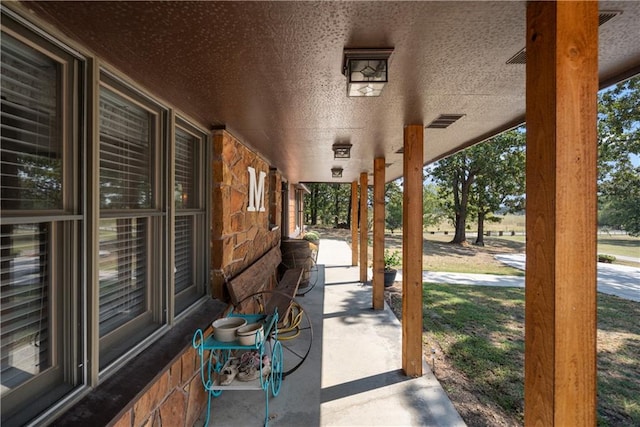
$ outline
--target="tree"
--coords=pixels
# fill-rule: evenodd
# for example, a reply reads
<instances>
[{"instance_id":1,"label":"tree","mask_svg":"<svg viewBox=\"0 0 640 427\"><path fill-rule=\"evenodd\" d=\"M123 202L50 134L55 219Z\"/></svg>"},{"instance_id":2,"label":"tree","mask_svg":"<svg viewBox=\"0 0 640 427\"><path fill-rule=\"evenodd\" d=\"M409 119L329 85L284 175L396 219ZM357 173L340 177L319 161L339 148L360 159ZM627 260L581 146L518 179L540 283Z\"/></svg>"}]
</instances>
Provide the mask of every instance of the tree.
<instances>
[{"instance_id":1,"label":"tree","mask_svg":"<svg viewBox=\"0 0 640 427\"><path fill-rule=\"evenodd\" d=\"M484 159L486 165L478 175L472 187L472 196L471 200L477 219L478 228L475 244L484 247L484 221L498 222L502 219L491 215L504 207L509 212L521 210L523 206L525 189L525 134L521 129L503 133L493 138L486 143L475 146L470 149L474 152L474 157Z\"/></svg>"},{"instance_id":2,"label":"tree","mask_svg":"<svg viewBox=\"0 0 640 427\"><path fill-rule=\"evenodd\" d=\"M495 211L511 196L521 196L524 180L524 138L522 130L513 130L497 136L485 142L462 151L440 161L431 169L431 173L440 190L439 196L443 206L451 213L455 227L455 233L452 243L466 243L466 221L470 207L475 209L479 219L479 225L482 229L487 213ZM517 173L522 174L522 179L511 174ZM522 162L519 171L516 166ZM509 175L505 175L505 169L509 171ZM512 180L516 182L499 182Z\"/></svg>"},{"instance_id":3,"label":"tree","mask_svg":"<svg viewBox=\"0 0 640 427\"><path fill-rule=\"evenodd\" d=\"M337 226L348 221L350 213L350 185L342 184L311 183L307 185L311 193L305 195L305 200L304 207L306 220L312 225L316 225L320 223L325 225L330 224Z\"/></svg>"},{"instance_id":4,"label":"tree","mask_svg":"<svg viewBox=\"0 0 640 427\"><path fill-rule=\"evenodd\" d=\"M432 183L425 183L423 186L423 228L436 225L444 218L446 214L438 198L438 188Z\"/></svg>"},{"instance_id":5,"label":"tree","mask_svg":"<svg viewBox=\"0 0 640 427\"><path fill-rule=\"evenodd\" d=\"M393 234L395 229L398 229L402 227L403 219L403 191L398 181L393 181L385 184L385 201L386 209L385 222L386 226L391 232Z\"/></svg>"},{"instance_id":6,"label":"tree","mask_svg":"<svg viewBox=\"0 0 640 427\"><path fill-rule=\"evenodd\" d=\"M455 233L452 243L462 243L466 241L466 221L471 185L479 172L472 158L468 157L468 151L464 150L451 156L441 160L431 169L431 174L435 182L439 184L439 197L444 207L451 215L455 228Z\"/></svg>"},{"instance_id":7,"label":"tree","mask_svg":"<svg viewBox=\"0 0 640 427\"><path fill-rule=\"evenodd\" d=\"M637 162L640 154L640 76L637 76L600 93L598 107L598 142L599 146L598 171L598 184L600 211L600 225L623 229L632 235L640 235L640 213L640 167Z\"/></svg>"}]
</instances>

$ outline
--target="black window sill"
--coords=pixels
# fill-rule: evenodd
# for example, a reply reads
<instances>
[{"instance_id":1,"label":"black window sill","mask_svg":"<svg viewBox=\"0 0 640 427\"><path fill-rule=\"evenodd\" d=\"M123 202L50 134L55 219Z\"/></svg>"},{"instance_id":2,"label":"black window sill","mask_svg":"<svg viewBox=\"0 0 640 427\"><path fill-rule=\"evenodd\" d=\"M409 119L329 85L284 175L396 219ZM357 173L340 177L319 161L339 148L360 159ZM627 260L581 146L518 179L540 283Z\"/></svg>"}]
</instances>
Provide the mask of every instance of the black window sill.
<instances>
[{"instance_id":1,"label":"black window sill","mask_svg":"<svg viewBox=\"0 0 640 427\"><path fill-rule=\"evenodd\" d=\"M204 329L215 319L221 316L226 307L224 303L212 299L207 301L183 319L158 340L133 359L129 363L90 392L55 421L55 426L92 426L107 425L128 408L134 399L148 388L159 373L169 367L182 353L184 349L191 345L194 331L199 328Z\"/></svg>"}]
</instances>

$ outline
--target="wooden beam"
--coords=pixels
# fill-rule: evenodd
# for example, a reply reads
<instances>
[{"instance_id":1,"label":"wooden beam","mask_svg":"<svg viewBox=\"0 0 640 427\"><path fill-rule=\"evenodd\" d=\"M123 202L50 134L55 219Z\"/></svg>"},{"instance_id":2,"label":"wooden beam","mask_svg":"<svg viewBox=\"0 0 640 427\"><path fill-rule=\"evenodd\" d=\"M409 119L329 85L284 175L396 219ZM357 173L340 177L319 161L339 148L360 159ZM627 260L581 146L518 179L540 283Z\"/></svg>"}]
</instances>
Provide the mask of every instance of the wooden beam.
<instances>
[{"instance_id":1,"label":"wooden beam","mask_svg":"<svg viewBox=\"0 0 640 427\"><path fill-rule=\"evenodd\" d=\"M360 173L360 282L364 283L367 282L367 262L368 258L367 254L368 246L368 210L367 206L368 190L368 181L367 172Z\"/></svg>"},{"instance_id":2,"label":"wooden beam","mask_svg":"<svg viewBox=\"0 0 640 427\"><path fill-rule=\"evenodd\" d=\"M358 187L358 180L352 182L351 187L351 237L352 259L352 266L358 266L358 259L359 255L358 250Z\"/></svg>"},{"instance_id":3,"label":"wooden beam","mask_svg":"<svg viewBox=\"0 0 640 427\"><path fill-rule=\"evenodd\" d=\"M385 237L384 233L385 227L385 202L384 198L385 182L385 158L374 158L374 188L373 193L374 197L373 214L373 310L380 310L384 309L384 259Z\"/></svg>"},{"instance_id":4,"label":"wooden beam","mask_svg":"<svg viewBox=\"0 0 640 427\"><path fill-rule=\"evenodd\" d=\"M597 138L596 125L598 78L598 3L589 1L570 2L530 2L527 7L527 49L526 92L527 145L526 285L525 320L525 425L567 426L596 426L596 178Z\"/></svg>"},{"instance_id":5,"label":"wooden beam","mask_svg":"<svg viewBox=\"0 0 640 427\"><path fill-rule=\"evenodd\" d=\"M403 199L403 270L402 274L403 298L403 322L402 359L404 373L409 376L422 376L422 298L423 291L422 284L422 230L423 208L422 203L423 191L423 125L409 125L404 128Z\"/></svg>"}]
</instances>

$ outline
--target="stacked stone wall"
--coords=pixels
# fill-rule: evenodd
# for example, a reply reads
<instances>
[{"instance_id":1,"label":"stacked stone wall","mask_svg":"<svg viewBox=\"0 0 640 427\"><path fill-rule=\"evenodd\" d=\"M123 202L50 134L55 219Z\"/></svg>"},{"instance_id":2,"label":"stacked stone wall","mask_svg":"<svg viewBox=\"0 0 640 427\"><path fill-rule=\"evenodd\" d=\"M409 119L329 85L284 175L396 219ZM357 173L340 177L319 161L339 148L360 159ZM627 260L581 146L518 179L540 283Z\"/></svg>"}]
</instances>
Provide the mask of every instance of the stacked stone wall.
<instances>
[{"instance_id":1,"label":"stacked stone wall","mask_svg":"<svg viewBox=\"0 0 640 427\"><path fill-rule=\"evenodd\" d=\"M206 408L207 396L203 387L200 375L200 362L196 350L190 345L169 367L157 376L155 380L112 425L116 427L158 427L193 426ZM206 336L211 332L209 327Z\"/></svg>"},{"instance_id":2,"label":"stacked stone wall","mask_svg":"<svg viewBox=\"0 0 640 427\"><path fill-rule=\"evenodd\" d=\"M275 215L270 215L270 210L274 208L280 189L281 176L276 171L270 170L268 163L254 152L249 149L227 131L217 131L213 138L213 155L212 160L213 180L212 187L211 266L210 275L213 295L220 299L226 299L225 281L237 275L270 249L280 243L280 232L270 220L280 221ZM266 176L264 183L264 211L248 211L249 193L249 167L255 168L256 179L262 171Z\"/></svg>"}]
</instances>

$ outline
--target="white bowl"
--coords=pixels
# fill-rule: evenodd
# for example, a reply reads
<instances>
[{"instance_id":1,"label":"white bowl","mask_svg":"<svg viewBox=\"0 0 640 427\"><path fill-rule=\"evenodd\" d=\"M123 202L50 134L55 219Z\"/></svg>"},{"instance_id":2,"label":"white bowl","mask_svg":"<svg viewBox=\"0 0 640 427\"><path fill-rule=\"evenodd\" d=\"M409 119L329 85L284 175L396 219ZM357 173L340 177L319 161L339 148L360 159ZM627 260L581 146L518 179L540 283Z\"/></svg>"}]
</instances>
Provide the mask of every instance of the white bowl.
<instances>
[{"instance_id":1,"label":"white bowl","mask_svg":"<svg viewBox=\"0 0 640 427\"><path fill-rule=\"evenodd\" d=\"M239 317L226 317L215 320L212 324L213 328L213 335L216 340L223 342L233 342L236 338L236 332L239 327L245 326L247 322L246 319Z\"/></svg>"},{"instance_id":2,"label":"white bowl","mask_svg":"<svg viewBox=\"0 0 640 427\"><path fill-rule=\"evenodd\" d=\"M236 331L240 345L254 346L262 341L264 333L262 323L252 323L241 327Z\"/></svg>"}]
</instances>

